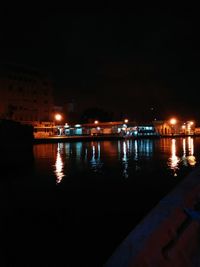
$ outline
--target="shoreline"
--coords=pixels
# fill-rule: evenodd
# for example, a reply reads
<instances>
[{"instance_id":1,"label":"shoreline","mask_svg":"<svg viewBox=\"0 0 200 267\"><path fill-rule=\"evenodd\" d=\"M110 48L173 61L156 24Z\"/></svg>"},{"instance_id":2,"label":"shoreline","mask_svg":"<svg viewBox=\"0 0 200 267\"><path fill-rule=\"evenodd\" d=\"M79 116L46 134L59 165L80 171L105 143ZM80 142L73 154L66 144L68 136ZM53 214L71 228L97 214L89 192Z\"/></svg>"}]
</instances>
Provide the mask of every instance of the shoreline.
<instances>
[{"instance_id":1,"label":"shoreline","mask_svg":"<svg viewBox=\"0 0 200 267\"><path fill-rule=\"evenodd\" d=\"M146 136L128 137L111 135L107 136L105 135L103 136L55 136L40 138L34 138L33 143L34 144L40 144L45 143L43 144L49 143L68 142L90 141L103 141L122 140L132 140L151 139L170 138L178 138L195 137L199 137L200 135L177 135L153 136Z\"/></svg>"}]
</instances>

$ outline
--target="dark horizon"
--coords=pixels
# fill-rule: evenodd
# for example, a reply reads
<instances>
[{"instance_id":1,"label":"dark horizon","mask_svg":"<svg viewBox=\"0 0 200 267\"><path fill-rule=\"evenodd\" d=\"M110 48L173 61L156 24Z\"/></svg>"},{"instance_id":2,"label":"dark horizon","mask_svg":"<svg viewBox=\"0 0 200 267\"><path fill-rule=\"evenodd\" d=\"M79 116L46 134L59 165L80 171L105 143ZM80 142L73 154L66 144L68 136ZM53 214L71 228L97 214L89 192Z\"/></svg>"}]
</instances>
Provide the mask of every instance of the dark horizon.
<instances>
[{"instance_id":1,"label":"dark horizon","mask_svg":"<svg viewBox=\"0 0 200 267\"><path fill-rule=\"evenodd\" d=\"M75 102L79 112L91 107L98 107L118 115L123 113L132 119L147 118L155 115L159 119L177 116L181 119L194 119L199 123L198 93L199 87L199 60L200 56L198 30L199 23L197 13L194 8L181 9L177 10L156 8L131 9L127 10L113 9L74 9L49 8L32 13L29 11L17 13L2 9L0 30L2 34L0 38L1 44L0 54L1 62L13 62L19 64L24 64L38 69L49 75L55 84L55 99L57 104L63 105L71 101ZM154 114L150 111L154 108Z\"/></svg>"}]
</instances>

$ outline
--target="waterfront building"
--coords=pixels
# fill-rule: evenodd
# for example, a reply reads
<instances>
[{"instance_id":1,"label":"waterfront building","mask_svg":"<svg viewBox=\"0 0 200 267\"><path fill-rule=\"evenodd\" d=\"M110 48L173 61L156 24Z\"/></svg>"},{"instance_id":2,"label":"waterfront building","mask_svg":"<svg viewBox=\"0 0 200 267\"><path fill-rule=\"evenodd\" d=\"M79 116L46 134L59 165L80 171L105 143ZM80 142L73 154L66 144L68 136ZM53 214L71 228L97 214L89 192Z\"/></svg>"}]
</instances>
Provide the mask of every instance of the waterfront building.
<instances>
[{"instance_id":1,"label":"waterfront building","mask_svg":"<svg viewBox=\"0 0 200 267\"><path fill-rule=\"evenodd\" d=\"M162 121L158 120L160 121L153 121L152 123L154 126L157 133L163 136L164 135L171 135L172 133L172 128L168 121Z\"/></svg>"},{"instance_id":2,"label":"waterfront building","mask_svg":"<svg viewBox=\"0 0 200 267\"><path fill-rule=\"evenodd\" d=\"M157 133L158 133L162 136L175 135L193 135L195 132L195 122L193 121L180 121L173 119L169 120L159 121L153 121L153 124L155 128Z\"/></svg>"},{"instance_id":3,"label":"waterfront building","mask_svg":"<svg viewBox=\"0 0 200 267\"><path fill-rule=\"evenodd\" d=\"M44 123L53 121L53 116L52 112L53 108L53 86L50 80L46 76L42 74L38 71L24 66L18 65L8 64L4 64L0 66L0 118L5 119L9 119L33 125L39 123L44 122Z\"/></svg>"}]
</instances>

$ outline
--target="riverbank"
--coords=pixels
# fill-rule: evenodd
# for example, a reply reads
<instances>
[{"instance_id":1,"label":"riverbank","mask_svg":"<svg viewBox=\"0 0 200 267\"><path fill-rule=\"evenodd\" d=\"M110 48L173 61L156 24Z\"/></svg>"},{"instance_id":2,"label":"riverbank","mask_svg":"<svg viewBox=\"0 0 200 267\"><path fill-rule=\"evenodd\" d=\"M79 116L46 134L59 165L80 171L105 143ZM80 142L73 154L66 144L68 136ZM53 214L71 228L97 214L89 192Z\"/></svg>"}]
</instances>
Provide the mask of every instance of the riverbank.
<instances>
[{"instance_id":1,"label":"riverbank","mask_svg":"<svg viewBox=\"0 0 200 267\"><path fill-rule=\"evenodd\" d=\"M95 141L102 141L106 140L110 141L117 140L128 140L133 139L131 140L144 139L149 139L168 138L185 138L190 136L191 137L199 137L200 135L174 135L154 136L136 136L138 137L133 136L129 136L111 135L98 135L100 136L90 135L86 136L53 136L41 138L35 138L34 140L34 144L50 143L67 142Z\"/></svg>"},{"instance_id":2,"label":"riverbank","mask_svg":"<svg viewBox=\"0 0 200 267\"><path fill-rule=\"evenodd\" d=\"M51 143L66 142L70 142L87 141L96 141L113 140L117 140L124 139L124 137L122 136L110 135L107 135L103 136L54 136L42 138L35 138L34 141L35 144L44 143Z\"/></svg>"}]
</instances>

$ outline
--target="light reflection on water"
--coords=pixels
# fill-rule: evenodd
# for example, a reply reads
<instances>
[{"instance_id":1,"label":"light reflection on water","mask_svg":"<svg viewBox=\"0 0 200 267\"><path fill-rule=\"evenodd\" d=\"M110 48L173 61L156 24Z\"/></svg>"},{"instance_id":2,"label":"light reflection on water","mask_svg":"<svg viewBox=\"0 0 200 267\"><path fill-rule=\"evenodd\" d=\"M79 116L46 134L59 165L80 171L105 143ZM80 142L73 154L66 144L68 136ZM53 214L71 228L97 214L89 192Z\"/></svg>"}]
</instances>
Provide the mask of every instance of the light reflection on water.
<instances>
[{"instance_id":1,"label":"light reflection on water","mask_svg":"<svg viewBox=\"0 0 200 267\"><path fill-rule=\"evenodd\" d=\"M143 170L146 166L144 166L144 162L150 162L156 164L155 157L160 160L164 160L166 168L170 170L174 176L178 175L179 171L183 166L188 167L194 167L196 164L196 157L194 154L194 149L195 143L193 137L186 137L188 138L166 139L154 140L148 139L134 140L91 142L83 142L63 143L44 145L40 145L35 148L35 157L40 159L40 156L48 158L54 158L53 171L56 177L56 182L57 184L61 183L63 179L68 177L70 173L79 172L86 170L98 174L103 174L105 166L106 167L112 166L112 170L116 169L119 170L119 176L126 178L131 178L133 173Z\"/></svg>"},{"instance_id":2,"label":"light reflection on water","mask_svg":"<svg viewBox=\"0 0 200 267\"><path fill-rule=\"evenodd\" d=\"M95 172L99 172L97 171L101 170L102 165L103 165L101 161L101 151L100 142L98 142L95 144L92 143L92 157L90 161L91 167L91 169ZM87 153L87 147L86 149L85 154Z\"/></svg>"},{"instance_id":3,"label":"light reflection on water","mask_svg":"<svg viewBox=\"0 0 200 267\"><path fill-rule=\"evenodd\" d=\"M181 163L181 161L184 166L188 166L188 164L191 166L195 166L196 162L196 159L194 155L194 139L191 137L187 137L187 139L183 138L182 141L182 149L183 153L182 158L178 157L177 154L177 146L176 144L177 140L175 139L171 139L171 157L169 157L168 161L168 165L174 172L174 176L177 176L177 172L179 169L181 165L178 163Z\"/></svg>"},{"instance_id":4,"label":"light reflection on water","mask_svg":"<svg viewBox=\"0 0 200 267\"><path fill-rule=\"evenodd\" d=\"M178 164L180 160L180 159L176 154L176 141L177 140L173 139L171 141L171 156L168 161L168 165L174 172L174 176L177 176L177 170L179 169Z\"/></svg>"},{"instance_id":5,"label":"light reflection on water","mask_svg":"<svg viewBox=\"0 0 200 267\"><path fill-rule=\"evenodd\" d=\"M56 182L57 184L60 183L65 175L63 171L64 171L63 169L64 165L63 160L61 154L63 150L64 147L62 143L59 143L57 149L57 153L55 165L55 172L54 170L56 177Z\"/></svg>"},{"instance_id":6,"label":"light reflection on water","mask_svg":"<svg viewBox=\"0 0 200 267\"><path fill-rule=\"evenodd\" d=\"M189 164L193 166L196 164L196 159L194 155L194 139L190 137L188 137L188 146L189 154L187 158Z\"/></svg>"}]
</instances>

